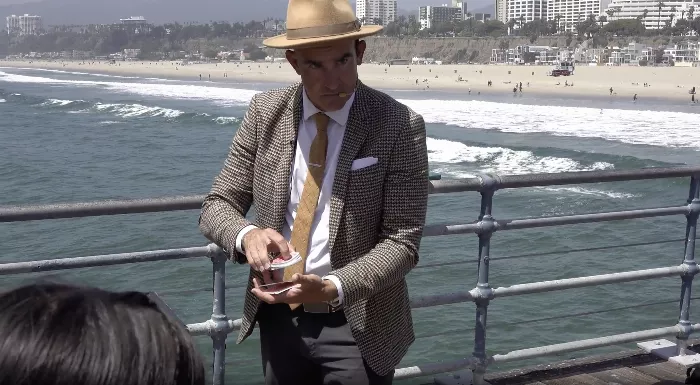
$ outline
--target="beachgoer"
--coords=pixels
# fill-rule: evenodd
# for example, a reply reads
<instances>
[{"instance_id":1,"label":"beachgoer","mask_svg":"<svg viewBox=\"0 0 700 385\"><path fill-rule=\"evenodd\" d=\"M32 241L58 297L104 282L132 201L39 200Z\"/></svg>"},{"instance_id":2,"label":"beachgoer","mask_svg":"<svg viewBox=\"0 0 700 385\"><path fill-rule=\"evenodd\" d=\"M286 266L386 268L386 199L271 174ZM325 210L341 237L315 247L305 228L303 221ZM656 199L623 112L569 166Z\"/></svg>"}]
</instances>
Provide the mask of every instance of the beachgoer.
<instances>
[{"instance_id":1,"label":"beachgoer","mask_svg":"<svg viewBox=\"0 0 700 385\"><path fill-rule=\"evenodd\" d=\"M633 99L633 101L637 101L637 94L634 94Z\"/></svg>"},{"instance_id":2,"label":"beachgoer","mask_svg":"<svg viewBox=\"0 0 700 385\"><path fill-rule=\"evenodd\" d=\"M256 321L260 331L261 353L266 384L392 384L394 371L415 338L405 277L415 266L426 214L429 182L424 118L389 96L358 81L357 67L362 63L367 43L360 39L383 30L381 26L359 24L348 0L290 0L288 6L287 33L264 40L266 47L286 50L285 56L301 79L301 83L255 95L234 137L225 165L204 201L200 218L200 229L205 236L228 251L231 261L249 265L249 281L238 342L251 335ZM272 276L269 253L277 253L287 260L295 249L304 260ZM299 285L275 296L260 284L285 280ZM255 225L245 218L252 204L257 208Z\"/></svg>"},{"instance_id":3,"label":"beachgoer","mask_svg":"<svg viewBox=\"0 0 700 385\"><path fill-rule=\"evenodd\" d=\"M613 89L611 86L609 90L610 91L610 95L614 94L613 93Z\"/></svg>"}]
</instances>

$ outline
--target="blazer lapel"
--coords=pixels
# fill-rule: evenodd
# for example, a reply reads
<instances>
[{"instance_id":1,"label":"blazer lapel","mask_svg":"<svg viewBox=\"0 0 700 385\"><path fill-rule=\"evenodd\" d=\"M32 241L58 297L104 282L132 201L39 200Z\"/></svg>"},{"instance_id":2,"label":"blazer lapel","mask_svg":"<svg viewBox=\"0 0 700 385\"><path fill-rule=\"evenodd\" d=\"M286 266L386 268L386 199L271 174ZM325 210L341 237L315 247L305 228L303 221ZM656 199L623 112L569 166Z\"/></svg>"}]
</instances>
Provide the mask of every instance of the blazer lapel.
<instances>
[{"instance_id":1,"label":"blazer lapel","mask_svg":"<svg viewBox=\"0 0 700 385\"><path fill-rule=\"evenodd\" d=\"M272 211L274 215L273 221L270 227L281 233L284 225L285 217L290 196L290 177L296 148L299 125L301 120L303 104L302 101L302 86L299 85L289 102L287 108L284 112L279 125L280 133L278 142L280 157L277 170L274 180L273 203L275 207Z\"/></svg>"},{"instance_id":2,"label":"blazer lapel","mask_svg":"<svg viewBox=\"0 0 700 385\"><path fill-rule=\"evenodd\" d=\"M351 108L339 156L332 190L331 201L330 223L329 236L329 248L331 255L343 212L347 187L348 179L352 163L363 145L367 136L368 128L364 118L368 113L368 106L372 105L366 101L367 95L366 88L359 80L357 85L355 99Z\"/></svg>"}]
</instances>

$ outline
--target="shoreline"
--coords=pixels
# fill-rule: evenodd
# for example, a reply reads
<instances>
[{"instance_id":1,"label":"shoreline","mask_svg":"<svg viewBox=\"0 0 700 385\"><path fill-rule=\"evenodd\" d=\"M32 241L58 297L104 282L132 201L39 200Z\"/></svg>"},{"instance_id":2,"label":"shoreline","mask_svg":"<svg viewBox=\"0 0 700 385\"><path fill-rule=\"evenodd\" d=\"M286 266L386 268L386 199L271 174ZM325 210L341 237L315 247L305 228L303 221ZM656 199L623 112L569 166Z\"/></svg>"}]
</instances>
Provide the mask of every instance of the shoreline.
<instances>
[{"instance_id":1,"label":"shoreline","mask_svg":"<svg viewBox=\"0 0 700 385\"><path fill-rule=\"evenodd\" d=\"M369 86L382 90L459 93L463 95L505 96L513 95L513 87L523 82L523 93L552 97L608 97L620 100L632 100L635 93L641 99L678 103L690 103L689 90L694 86L700 90L700 68L674 67L577 67L573 76L553 78L546 75L551 66L467 65L382 65L369 63L358 67L360 79ZM258 62L191 64L183 66L175 62L119 62L115 64L74 61L14 61L0 60L0 67L81 72L89 74L197 82L201 80L211 84L249 83L258 84L276 83L289 84L298 81L298 76L286 62ZM613 96L608 90L613 87ZM490 79L492 86L486 85ZM648 88L643 83L651 83Z\"/></svg>"}]
</instances>

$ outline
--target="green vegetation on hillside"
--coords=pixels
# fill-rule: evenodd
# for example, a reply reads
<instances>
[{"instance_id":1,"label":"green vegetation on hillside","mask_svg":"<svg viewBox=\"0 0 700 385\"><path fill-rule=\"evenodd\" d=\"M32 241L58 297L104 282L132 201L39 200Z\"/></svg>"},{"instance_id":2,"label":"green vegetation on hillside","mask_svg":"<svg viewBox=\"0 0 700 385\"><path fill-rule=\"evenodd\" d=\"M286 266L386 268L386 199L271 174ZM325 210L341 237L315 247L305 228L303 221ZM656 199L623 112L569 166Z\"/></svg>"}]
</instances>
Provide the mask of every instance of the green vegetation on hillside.
<instances>
[{"instance_id":1,"label":"green vegetation on hillside","mask_svg":"<svg viewBox=\"0 0 700 385\"><path fill-rule=\"evenodd\" d=\"M185 24L173 23L157 26L98 25L82 26L58 26L37 36L8 36L5 30L0 39L0 53L58 52L75 50L100 55L107 55L129 49L141 49L141 59L171 58L182 53L197 53L213 58L220 52L244 48L251 59L265 58L265 52L257 48L261 38L277 34L281 20L266 20L241 23L214 22L203 24ZM700 34L700 16L695 18L692 10L677 20L670 19L659 29L646 31L642 22L643 18L606 22L607 16L603 15L598 18L593 15L575 25L576 34L563 31L558 18L554 20L535 20L526 24L522 20L511 20L506 24L493 20L482 22L473 19L436 25L432 28L420 30L420 25L415 17L401 17L384 29L383 35L387 37L408 38L453 37L498 38L505 36L525 38L531 43L544 36L566 36L566 46L570 45L574 40L590 39L589 47L604 47L614 39L628 37L673 36L684 37L692 33ZM505 40L491 48L507 48L509 43ZM470 51L469 55L477 55Z\"/></svg>"}]
</instances>

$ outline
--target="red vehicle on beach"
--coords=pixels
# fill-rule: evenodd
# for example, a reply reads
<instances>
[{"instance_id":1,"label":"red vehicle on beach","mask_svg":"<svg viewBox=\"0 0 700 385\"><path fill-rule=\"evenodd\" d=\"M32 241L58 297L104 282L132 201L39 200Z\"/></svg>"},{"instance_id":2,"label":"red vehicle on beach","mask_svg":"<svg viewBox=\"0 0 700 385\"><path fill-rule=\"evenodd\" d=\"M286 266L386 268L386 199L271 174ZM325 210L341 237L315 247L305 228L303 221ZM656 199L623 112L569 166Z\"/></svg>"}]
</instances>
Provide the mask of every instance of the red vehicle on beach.
<instances>
[{"instance_id":1,"label":"red vehicle on beach","mask_svg":"<svg viewBox=\"0 0 700 385\"><path fill-rule=\"evenodd\" d=\"M555 77L562 76L570 76L574 74L574 66L572 62L561 62L555 66L555 68L550 71L550 75Z\"/></svg>"}]
</instances>

